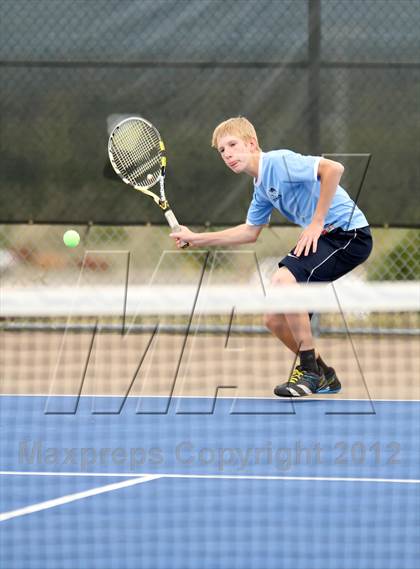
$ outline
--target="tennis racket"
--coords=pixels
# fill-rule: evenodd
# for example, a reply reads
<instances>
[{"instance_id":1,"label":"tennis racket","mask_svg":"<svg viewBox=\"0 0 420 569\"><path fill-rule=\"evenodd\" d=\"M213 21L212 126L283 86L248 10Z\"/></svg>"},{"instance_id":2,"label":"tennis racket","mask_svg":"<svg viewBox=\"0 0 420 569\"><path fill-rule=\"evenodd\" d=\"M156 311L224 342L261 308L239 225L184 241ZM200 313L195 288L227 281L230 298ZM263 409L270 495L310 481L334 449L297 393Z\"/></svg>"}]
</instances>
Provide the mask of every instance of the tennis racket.
<instances>
[{"instance_id":1,"label":"tennis racket","mask_svg":"<svg viewBox=\"0 0 420 569\"><path fill-rule=\"evenodd\" d=\"M170 207L165 194L166 155L164 143L157 129L148 121L139 117L131 117L123 120L115 126L109 138L108 149L109 158L114 170L123 181L144 194L150 196L163 211L169 226L175 231L180 229L179 223ZM155 193L150 189L158 183L159 185L159 193ZM188 247L189 243L183 242L182 248Z\"/></svg>"}]
</instances>

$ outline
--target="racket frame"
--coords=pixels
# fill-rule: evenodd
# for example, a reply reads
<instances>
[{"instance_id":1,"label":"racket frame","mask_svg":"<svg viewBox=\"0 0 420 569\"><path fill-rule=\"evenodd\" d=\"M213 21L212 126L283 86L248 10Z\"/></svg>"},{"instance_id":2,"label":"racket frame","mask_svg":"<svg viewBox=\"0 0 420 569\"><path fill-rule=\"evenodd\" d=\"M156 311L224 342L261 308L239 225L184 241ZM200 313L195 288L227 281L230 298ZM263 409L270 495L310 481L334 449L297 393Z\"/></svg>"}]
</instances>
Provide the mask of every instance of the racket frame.
<instances>
[{"instance_id":1,"label":"racket frame","mask_svg":"<svg viewBox=\"0 0 420 569\"><path fill-rule=\"evenodd\" d=\"M166 219L171 229L175 231L180 229L180 225L167 200L165 192L165 184L166 168L167 162L165 145L159 132L154 125L142 117L136 116L131 116L122 120L115 125L109 137L108 146L108 151L109 159L114 170L121 179L136 190L152 198L155 202L163 211ZM145 124L154 131L159 141L160 167L160 174L158 178L152 181L150 185L146 186L141 186L133 183L121 172L114 158L113 152L114 142L114 137L116 133L123 125L130 121L139 121ZM149 190L158 183L159 181L159 195ZM182 248L186 248L189 244L182 241Z\"/></svg>"}]
</instances>

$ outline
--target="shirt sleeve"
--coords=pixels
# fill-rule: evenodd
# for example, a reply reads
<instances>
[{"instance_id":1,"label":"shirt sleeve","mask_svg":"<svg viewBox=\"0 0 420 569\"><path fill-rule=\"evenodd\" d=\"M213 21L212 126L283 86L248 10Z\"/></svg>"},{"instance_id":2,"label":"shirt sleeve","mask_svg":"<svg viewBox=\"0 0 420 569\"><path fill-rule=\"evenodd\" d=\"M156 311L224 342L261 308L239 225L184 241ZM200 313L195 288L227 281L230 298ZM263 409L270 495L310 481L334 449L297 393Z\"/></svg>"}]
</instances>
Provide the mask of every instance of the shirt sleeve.
<instances>
[{"instance_id":1,"label":"shirt sleeve","mask_svg":"<svg viewBox=\"0 0 420 569\"><path fill-rule=\"evenodd\" d=\"M248 210L246 222L249 225L253 225L258 226L267 224L270 220L271 215L273 208L273 204L259 192L255 189L251 203Z\"/></svg>"},{"instance_id":2,"label":"shirt sleeve","mask_svg":"<svg viewBox=\"0 0 420 569\"><path fill-rule=\"evenodd\" d=\"M316 182L318 178L318 169L321 158L320 156L303 155L295 152L287 152L279 158L278 169L284 181L291 183L308 182Z\"/></svg>"}]
</instances>

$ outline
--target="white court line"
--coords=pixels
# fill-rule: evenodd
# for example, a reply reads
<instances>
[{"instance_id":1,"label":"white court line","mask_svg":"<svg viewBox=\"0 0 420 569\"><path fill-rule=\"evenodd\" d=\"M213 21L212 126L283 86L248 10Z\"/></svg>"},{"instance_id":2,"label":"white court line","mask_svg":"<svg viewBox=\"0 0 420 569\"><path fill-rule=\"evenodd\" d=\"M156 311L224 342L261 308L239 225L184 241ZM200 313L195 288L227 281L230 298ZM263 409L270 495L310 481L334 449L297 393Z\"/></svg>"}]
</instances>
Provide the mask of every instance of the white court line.
<instances>
[{"instance_id":1,"label":"white court line","mask_svg":"<svg viewBox=\"0 0 420 569\"><path fill-rule=\"evenodd\" d=\"M0 522L2 522L17 517L48 509L68 503L83 499L92 496L139 484L160 478L160 475L147 475L140 478L136 478L95 488L89 490L76 493L49 500L14 510L2 513L0 513Z\"/></svg>"},{"instance_id":2,"label":"white court line","mask_svg":"<svg viewBox=\"0 0 420 569\"><path fill-rule=\"evenodd\" d=\"M187 474L177 474L163 473L159 474L143 473L108 473L86 472L82 473L76 472L53 472L31 471L0 471L0 475L47 476L66 476L129 477L138 476L150 478L173 478L196 479L218 479L251 480L274 480L297 481L320 481L343 482L361 482L384 483L420 484L420 479L373 478L363 477L334 477L300 476L285 476L249 475Z\"/></svg>"},{"instance_id":3,"label":"white court line","mask_svg":"<svg viewBox=\"0 0 420 569\"><path fill-rule=\"evenodd\" d=\"M60 394L40 393L23 394L21 393L3 393L0 397L46 397L63 398L67 397L78 398L110 398L141 399L139 398L151 399L155 398L168 399L170 396L154 395L140 395L96 394ZM298 403L302 401L316 400L317 401L338 401L345 402L349 401L366 402L414 402L419 403L420 399L406 399L354 398L332 398L331 396L323 397L313 394L314 399L304 398L293 399L293 403ZM282 403L283 400L273 396L232 396L218 395L216 399L237 400L252 400L256 401L263 400L270 400ZM202 395L198 396L192 395L173 395L171 399L214 399L214 395ZM284 402L289 404L292 399L285 399Z\"/></svg>"}]
</instances>

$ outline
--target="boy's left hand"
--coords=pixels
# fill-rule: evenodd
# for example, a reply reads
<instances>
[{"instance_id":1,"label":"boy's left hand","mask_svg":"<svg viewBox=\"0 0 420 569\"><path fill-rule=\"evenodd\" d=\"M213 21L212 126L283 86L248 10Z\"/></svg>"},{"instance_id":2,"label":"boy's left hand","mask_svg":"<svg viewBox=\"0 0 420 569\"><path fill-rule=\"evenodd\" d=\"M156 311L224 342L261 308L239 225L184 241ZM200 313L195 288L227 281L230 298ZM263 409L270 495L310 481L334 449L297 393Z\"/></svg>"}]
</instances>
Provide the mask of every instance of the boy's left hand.
<instances>
[{"instance_id":1,"label":"boy's left hand","mask_svg":"<svg viewBox=\"0 0 420 569\"><path fill-rule=\"evenodd\" d=\"M324 222L312 221L310 225L304 229L299 238L296 246L294 250L294 254L299 257L303 252L306 257L311 251L311 247L314 254L317 250L317 246L318 240L322 232L323 228Z\"/></svg>"}]
</instances>

